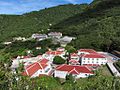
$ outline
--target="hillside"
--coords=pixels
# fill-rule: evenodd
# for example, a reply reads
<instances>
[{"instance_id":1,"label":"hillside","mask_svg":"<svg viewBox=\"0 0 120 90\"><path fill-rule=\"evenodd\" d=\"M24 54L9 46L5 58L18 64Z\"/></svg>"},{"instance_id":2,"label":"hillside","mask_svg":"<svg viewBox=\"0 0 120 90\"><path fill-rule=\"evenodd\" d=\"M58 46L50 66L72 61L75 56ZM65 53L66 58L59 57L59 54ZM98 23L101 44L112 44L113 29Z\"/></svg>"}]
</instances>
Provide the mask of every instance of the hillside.
<instances>
[{"instance_id":1,"label":"hillside","mask_svg":"<svg viewBox=\"0 0 120 90\"><path fill-rule=\"evenodd\" d=\"M46 8L42 10L38 11L36 11L28 13L21 15L0 15L0 42L6 40L4 41L8 40L7 41L11 39L12 39L12 37L24 36L27 37L32 36L30 35L36 32L45 33L49 27L49 24L55 25L55 24L59 23L59 22L64 20L77 14L83 12L84 8L85 8L89 5L85 4L77 5L67 4L69 5L62 5L50 8ZM43 32L40 31L43 30Z\"/></svg>"},{"instance_id":2,"label":"hillside","mask_svg":"<svg viewBox=\"0 0 120 90\"><path fill-rule=\"evenodd\" d=\"M85 11L81 13L67 19L57 24L52 27L52 31L58 31L62 32L66 35L77 36L78 39L72 42L71 44L77 48L88 48L101 49L105 51L111 51L115 49L118 50L120 50L120 30L120 2L119 0L113 1L115 0L94 0L86 9Z\"/></svg>"},{"instance_id":3,"label":"hillside","mask_svg":"<svg viewBox=\"0 0 120 90\"><path fill-rule=\"evenodd\" d=\"M63 33L64 35L68 35L77 37L77 39L70 44L77 48L91 48L99 50L108 51L116 50L120 51L120 6L120 2L119 0L113 1L115 0L94 0L93 2L88 5L87 4L75 5L70 4L66 5L62 5L50 8L45 8L44 10L36 11L28 13L21 15L1 15L0 18L0 42L3 41L8 41L14 37L23 36L27 37L32 36L30 35L37 32L41 33L45 33L50 32L46 29L50 28L51 30L49 31L59 31ZM48 25L51 24L52 24L52 26Z\"/></svg>"}]
</instances>

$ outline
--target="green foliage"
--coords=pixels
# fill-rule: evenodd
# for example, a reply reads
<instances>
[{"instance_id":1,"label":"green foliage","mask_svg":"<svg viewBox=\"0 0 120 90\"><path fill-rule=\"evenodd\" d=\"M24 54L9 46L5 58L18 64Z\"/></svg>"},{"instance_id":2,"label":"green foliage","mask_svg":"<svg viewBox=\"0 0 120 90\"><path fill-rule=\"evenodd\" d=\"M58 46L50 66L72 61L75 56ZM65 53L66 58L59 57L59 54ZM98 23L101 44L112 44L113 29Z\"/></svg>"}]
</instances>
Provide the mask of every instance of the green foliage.
<instances>
[{"instance_id":1,"label":"green foliage","mask_svg":"<svg viewBox=\"0 0 120 90\"><path fill-rule=\"evenodd\" d=\"M66 35L74 36L78 38L70 44L76 48L91 48L99 50L110 51L113 49L118 50L119 50L119 45L115 46L115 48L111 48L114 47L110 45L112 45L116 42L120 42L120 39L116 41L117 40L113 38L120 38L119 32L120 24L120 14L119 16L120 8L120 2L119 0L113 1L115 0L94 0L93 3L90 4L83 13L78 14L65 20L64 20L57 24L51 27L52 31L59 31Z\"/></svg>"},{"instance_id":2,"label":"green foliage","mask_svg":"<svg viewBox=\"0 0 120 90\"><path fill-rule=\"evenodd\" d=\"M54 78L46 76L43 76L39 78L33 78L32 81L34 82L33 87L35 90L60 90L61 86L60 88L60 85Z\"/></svg>"},{"instance_id":3,"label":"green foliage","mask_svg":"<svg viewBox=\"0 0 120 90\"><path fill-rule=\"evenodd\" d=\"M76 49L72 46L68 45L64 48L66 49L68 53L72 53L76 51Z\"/></svg>"},{"instance_id":4,"label":"green foliage","mask_svg":"<svg viewBox=\"0 0 120 90\"><path fill-rule=\"evenodd\" d=\"M0 15L0 42L6 40L10 40L14 37L24 36L25 37L30 37L32 34L37 32L38 33L45 33L49 31L46 29L50 28L50 27L49 23L50 24L54 25L60 22L61 21L73 16L76 14L81 13L87 6L87 4L79 5L75 5L70 4L66 5L61 5L56 7L45 9L38 11L33 11L35 12L28 13L21 15Z\"/></svg>"},{"instance_id":5,"label":"green foliage","mask_svg":"<svg viewBox=\"0 0 120 90\"><path fill-rule=\"evenodd\" d=\"M53 60L53 63L56 64L64 64L65 62L65 61L62 57L58 56L55 56Z\"/></svg>"},{"instance_id":6,"label":"green foliage","mask_svg":"<svg viewBox=\"0 0 120 90\"><path fill-rule=\"evenodd\" d=\"M119 83L120 85L120 79L119 77L105 76L104 76L99 73L99 75L89 78L81 78L76 80L76 82L74 82L74 78L71 75L67 76L67 78L66 82L65 82L61 84L59 80L55 78L47 76L43 76L34 78L30 78L28 77L22 76L18 73L15 74L11 72L12 71L7 69L10 67L7 67L3 64L5 63L0 62L0 89L3 90L119 90L120 88Z\"/></svg>"}]
</instances>

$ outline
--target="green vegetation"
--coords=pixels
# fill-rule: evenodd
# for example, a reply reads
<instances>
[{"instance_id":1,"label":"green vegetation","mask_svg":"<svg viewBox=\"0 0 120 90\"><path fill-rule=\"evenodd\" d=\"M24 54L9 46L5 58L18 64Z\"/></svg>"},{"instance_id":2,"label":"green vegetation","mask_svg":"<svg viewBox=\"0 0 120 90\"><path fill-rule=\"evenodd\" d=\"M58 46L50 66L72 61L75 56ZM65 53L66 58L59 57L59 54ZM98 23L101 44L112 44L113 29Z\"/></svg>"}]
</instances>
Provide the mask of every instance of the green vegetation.
<instances>
[{"instance_id":1,"label":"green vegetation","mask_svg":"<svg viewBox=\"0 0 120 90\"><path fill-rule=\"evenodd\" d=\"M114 62L114 64L113 64L120 73L120 61L116 61L118 62Z\"/></svg>"},{"instance_id":2,"label":"green vegetation","mask_svg":"<svg viewBox=\"0 0 120 90\"><path fill-rule=\"evenodd\" d=\"M54 25L60 22L61 21L73 16L76 14L83 12L83 11L87 6L87 4L77 5L67 4L69 5L61 5L56 7L48 8L43 9L43 10L31 12L32 13L28 13L21 15L0 15L0 42L6 40L10 40L14 37L22 36L27 37L31 36L32 34L37 32L38 33L45 33L49 31L46 29L50 28L50 24Z\"/></svg>"},{"instance_id":3,"label":"green vegetation","mask_svg":"<svg viewBox=\"0 0 120 90\"><path fill-rule=\"evenodd\" d=\"M98 70L96 75L91 77L85 78L81 78L76 80L70 75L66 77L66 81L61 83L59 79L57 78L45 76L41 76L36 78L31 78L23 76L22 77L20 73L22 70L22 66L23 68L22 64L21 66L18 70L18 72L16 74L12 73L9 67L10 66L5 66L1 61L0 64L0 86L1 90L7 90L11 89L16 90L119 90L120 88L119 83L120 85L120 78L110 76L106 75L103 75L102 69Z\"/></svg>"},{"instance_id":4,"label":"green vegetation","mask_svg":"<svg viewBox=\"0 0 120 90\"><path fill-rule=\"evenodd\" d=\"M67 60L67 64L69 64L70 56L71 53L75 53L76 51L76 50L73 46L69 45L68 45L64 48L66 49L68 54L67 57L68 57Z\"/></svg>"},{"instance_id":5,"label":"green vegetation","mask_svg":"<svg viewBox=\"0 0 120 90\"><path fill-rule=\"evenodd\" d=\"M53 60L53 64L64 64L65 62L65 61L62 57L58 56L55 56Z\"/></svg>"},{"instance_id":6,"label":"green vegetation","mask_svg":"<svg viewBox=\"0 0 120 90\"><path fill-rule=\"evenodd\" d=\"M120 50L120 33L119 29L120 27L120 2L119 0L113 1L115 0L94 0L86 9L85 11L81 13L67 19L51 27L52 31L59 31L63 33L64 35L68 35L77 37L77 39L72 42L71 45L78 49L79 48L91 48L99 50L109 51L116 50Z\"/></svg>"},{"instance_id":7,"label":"green vegetation","mask_svg":"<svg viewBox=\"0 0 120 90\"><path fill-rule=\"evenodd\" d=\"M13 37L23 36L25 37L29 37L34 33L46 33L49 31L46 29L50 28L50 31L59 31L63 33L65 35L73 36L77 37L77 39L71 42L69 46L66 47L66 51L67 50L69 54L75 51L74 46L76 49L83 48L92 48L98 50L102 50L112 52L110 51L116 50L120 51L120 1L118 0L95 0L89 5L85 4L79 5L73 5L71 4L67 5L63 5L38 11L25 14L21 15L0 15L0 42L12 40ZM101 70L96 71L96 76L88 77L90 78L79 79L75 82L71 81L74 79L71 76L67 78L67 80L63 83L61 83L58 79L51 77L43 76L45 77L32 78L21 76L21 73L20 73L23 69L22 63L21 66L18 70L17 74L12 73L10 67L12 61L11 60L12 57L16 57L18 55L26 55L26 51L28 50L32 50L34 56L44 53L48 48L53 48L53 49L59 46L60 45L54 45L52 44L50 39L48 39L40 42L32 40L33 41L20 42L22 41L17 41L10 45L5 46L5 45L0 44L0 89L3 90L58 90L120 90L120 78L115 77L111 76L109 72L106 72L107 68L103 66L103 70L99 69ZM53 62L57 64L61 64L66 63L64 62L66 61L59 57L55 57L54 61ZM37 47L41 47L41 50L36 50L35 48ZM68 63L69 58L66 62ZM120 66L119 62L117 65Z\"/></svg>"}]
</instances>

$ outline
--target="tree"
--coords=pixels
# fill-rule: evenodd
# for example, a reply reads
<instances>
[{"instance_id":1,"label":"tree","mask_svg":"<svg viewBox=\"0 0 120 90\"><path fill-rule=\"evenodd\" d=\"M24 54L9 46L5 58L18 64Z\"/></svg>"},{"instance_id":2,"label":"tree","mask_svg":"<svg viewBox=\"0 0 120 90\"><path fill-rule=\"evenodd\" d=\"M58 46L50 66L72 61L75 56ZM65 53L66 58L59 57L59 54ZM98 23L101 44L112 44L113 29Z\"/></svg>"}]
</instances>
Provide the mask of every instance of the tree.
<instances>
[{"instance_id":1,"label":"tree","mask_svg":"<svg viewBox=\"0 0 120 90\"><path fill-rule=\"evenodd\" d=\"M70 54L76 51L76 49L72 46L68 45L64 48L67 50L68 55L67 64L69 64L70 56Z\"/></svg>"},{"instance_id":2,"label":"tree","mask_svg":"<svg viewBox=\"0 0 120 90\"><path fill-rule=\"evenodd\" d=\"M65 61L62 57L58 56L55 56L53 60L53 63L56 64L64 64L65 62Z\"/></svg>"}]
</instances>

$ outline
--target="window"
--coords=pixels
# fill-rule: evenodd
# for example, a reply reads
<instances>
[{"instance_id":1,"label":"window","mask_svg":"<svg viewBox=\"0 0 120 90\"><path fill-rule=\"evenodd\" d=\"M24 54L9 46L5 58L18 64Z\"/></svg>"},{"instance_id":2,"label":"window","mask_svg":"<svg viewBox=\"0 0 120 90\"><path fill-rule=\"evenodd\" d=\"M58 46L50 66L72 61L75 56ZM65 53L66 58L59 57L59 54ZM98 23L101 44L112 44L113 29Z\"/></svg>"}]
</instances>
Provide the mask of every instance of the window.
<instances>
[{"instance_id":1,"label":"window","mask_svg":"<svg viewBox=\"0 0 120 90\"><path fill-rule=\"evenodd\" d=\"M94 58L91 59L94 60Z\"/></svg>"},{"instance_id":2,"label":"window","mask_svg":"<svg viewBox=\"0 0 120 90\"><path fill-rule=\"evenodd\" d=\"M82 62L85 63L85 61Z\"/></svg>"},{"instance_id":3,"label":"window","mask_svg":"<svg viewBox=\"0 0 120 90\"><path fill-rule=\"evenodd\" d=\"M47 73L50 69L49 67L46 71L45 69L45 73Z\"/></svg>"}]
</instances>

